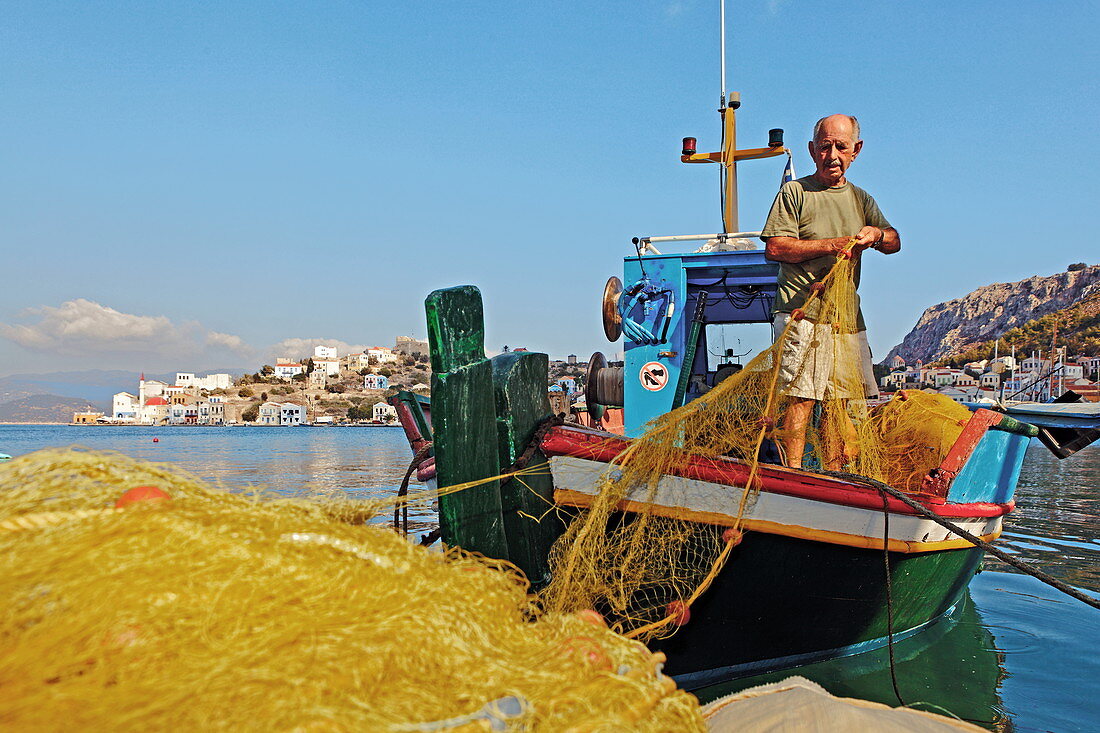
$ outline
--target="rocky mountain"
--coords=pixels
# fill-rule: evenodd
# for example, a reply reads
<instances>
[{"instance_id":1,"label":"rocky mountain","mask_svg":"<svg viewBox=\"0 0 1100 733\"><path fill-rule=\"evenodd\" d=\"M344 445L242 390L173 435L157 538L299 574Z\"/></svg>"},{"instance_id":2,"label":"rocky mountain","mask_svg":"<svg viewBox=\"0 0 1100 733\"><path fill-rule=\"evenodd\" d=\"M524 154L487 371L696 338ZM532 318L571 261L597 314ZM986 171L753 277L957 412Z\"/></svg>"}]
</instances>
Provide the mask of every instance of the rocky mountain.
<instances>
[{"instance_id":1,"label":"rocky mountain","mask_svg":"<svg viewBox=\"0 0 1100 733\"><path fill-rule=\"evenodd\" d=\"M1000 337L1003 333L1100 293L1100 265L1070 265L1067 271L1048 276L1035 276L1013 283L999 283L981 287L967 295L926 309L911 332L886 355L885 363L898 354L910 364L920 359L926 362L945 358L972 348L986 341Z\"/></svg>"}]
</instances>

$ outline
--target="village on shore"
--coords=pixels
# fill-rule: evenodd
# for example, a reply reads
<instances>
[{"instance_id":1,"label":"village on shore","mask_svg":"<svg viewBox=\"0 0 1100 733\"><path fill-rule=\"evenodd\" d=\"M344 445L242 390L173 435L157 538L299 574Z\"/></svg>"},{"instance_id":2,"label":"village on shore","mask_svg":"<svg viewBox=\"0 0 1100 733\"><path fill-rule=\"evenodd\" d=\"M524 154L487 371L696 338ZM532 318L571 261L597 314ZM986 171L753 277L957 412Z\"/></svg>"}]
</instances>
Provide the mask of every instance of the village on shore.
<instances>
[{"instance_id":1,"label":"village on shore","mask_svg":"<svg viewBox=\"0 0 1100 733\"><path fill-rule=\"evenodd\" d=\"M113 395L110 412L76 412L73 424L168 426L198 425L213 426L237 425L286 426L347 424L396 425L397 412L384 398L402 389L425 394L429 392L428 342L410 337L398 337L394 347L374 346L357 353L340 355L336 346L317 345L309 358L277 358L275 365L265 365L257 372L234 379L228 372L203 375L178 371L172 384L140 375L137 394L124 391Z\"/></svg>"},{"instance_id":2,"label":"village on shore","mask_svg":"<svg viewBox=\"0 0 1100 733\"><path fill-rule=\"evenodd\" d=\"M921 389L938 392L960 403L995 404L1008 401L1029 402L1048 402L1071 390L1087 401L1100 403L1100 356L1067 356L1063 347L1045 356L1039 351L1021 360L1014 355L1002 356L966 363L960 368L926 365L920 360L910 366L899 356L893 357L888 364L889 372L880 378L880 401L890 400L899 389Z\"/></svg>"}]
</instances>

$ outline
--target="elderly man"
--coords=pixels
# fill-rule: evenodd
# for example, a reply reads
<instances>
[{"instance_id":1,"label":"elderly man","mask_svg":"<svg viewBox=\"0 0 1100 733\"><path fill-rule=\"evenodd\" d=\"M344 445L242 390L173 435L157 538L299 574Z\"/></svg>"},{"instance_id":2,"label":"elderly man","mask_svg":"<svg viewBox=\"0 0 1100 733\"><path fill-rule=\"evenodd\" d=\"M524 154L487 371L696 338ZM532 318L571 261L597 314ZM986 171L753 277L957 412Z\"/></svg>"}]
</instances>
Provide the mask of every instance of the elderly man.
<instances>
[{"instance_id":1,"label":"elderly man","mask_svg":"<svg viewBox=\"0 0 1100 733\"><path fill-rule=\"evenodd\" d=\"M856 260L855 279L858 286L860 253L868 247L888 255L900 251L900 239L896 230L890 226L871 195L846 180L846 172L863 148L857 118L838 114L818 120L808 149L817 169L814 174L784 184L777 195L761 235L766 244L766 258L781 263L777 295L773 310L773 331L777 339L783 332L795 309L803 309L814 283L822 279L854 238L852 252ZM815 402L829 397L833 348L852 348L862 364L864 394L830 395L839 398L875 397L877 393L862 313L857 311L857 335L833 335L829 324L814 324L815 309L813 302L804 309L806 317L792 325L792 334L781 355L780 388L792 398L782 422L786 465L801 468L805 445L805 432ZM843 448L826 458L827 468L839 470L853 455L854 428L849 423L839 441Z\"/></svg>"}]
</instances>

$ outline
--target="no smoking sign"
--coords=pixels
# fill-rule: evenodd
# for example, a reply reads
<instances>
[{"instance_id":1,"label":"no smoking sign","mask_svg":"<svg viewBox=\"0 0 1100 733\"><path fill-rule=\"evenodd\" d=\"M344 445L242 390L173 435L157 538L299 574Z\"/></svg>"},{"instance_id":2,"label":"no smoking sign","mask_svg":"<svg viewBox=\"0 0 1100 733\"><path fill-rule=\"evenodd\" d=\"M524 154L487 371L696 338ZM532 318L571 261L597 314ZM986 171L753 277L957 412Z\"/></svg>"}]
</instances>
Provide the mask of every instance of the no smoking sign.
<instances>
[{"instance_id":1,"label":"no smoking sign","mask_svg":"<svg viewBox=\"0 0 1100 733\"><path fill-rule=\"evenodd\" d=\"M659 391L667 385L669 376L667 367L658 362L648 362L642 366L639 373L639 377L641 384L646 390L653 391Z\"/></svg>"}]
</instances>

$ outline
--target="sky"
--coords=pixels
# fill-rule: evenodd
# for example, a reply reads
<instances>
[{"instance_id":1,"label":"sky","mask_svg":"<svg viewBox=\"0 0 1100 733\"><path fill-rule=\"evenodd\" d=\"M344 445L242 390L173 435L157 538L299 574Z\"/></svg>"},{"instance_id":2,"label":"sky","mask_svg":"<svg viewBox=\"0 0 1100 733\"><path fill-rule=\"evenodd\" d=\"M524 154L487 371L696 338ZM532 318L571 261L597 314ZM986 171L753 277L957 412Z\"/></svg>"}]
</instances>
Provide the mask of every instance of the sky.
<instances>
[{"instance_id":1,"label":"sky","mask_svg":"<svg viewBox=\"0 0 1100 733\"><path fill-rule=\"evenodd\" d=\"M522 346L558 357L622 350L601 335L599 299L606 277L620 274L634 235L693 234L720 230L716 168L679 163L680 138L695 135L702 151L719 146L718 0L637 0L593 3L465 2L4 2L0 16L0 246L6 266L0 296L0 374L106 368L158 371L257 367L278 355L299 356L315 343L392 346L395 335L425 336L423 299L432 289L472 283L484 292L488 349ZM1062 271L1072 262L1100 262L1092 215L1100 202L1098 184L1100 4L1081 2L837 2L730 0L728 7L728 84L742 95L737 134L741 148L766 145L768 128L785 128L800 176L812 171L805 146L816 118L840 111L860 118L865 145L848 178L872 193L903 239L902 253L866 257L861 288L873 351L880 357L909 331L925 308L985 285ZM760 229L778 185L783 158L741 164L741 228Z\"/></svg>"}]
</instances>

